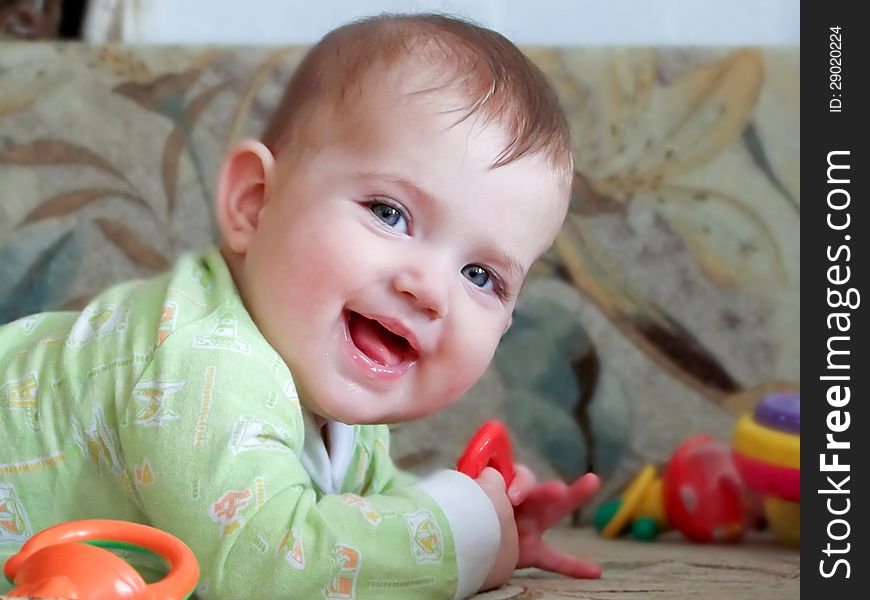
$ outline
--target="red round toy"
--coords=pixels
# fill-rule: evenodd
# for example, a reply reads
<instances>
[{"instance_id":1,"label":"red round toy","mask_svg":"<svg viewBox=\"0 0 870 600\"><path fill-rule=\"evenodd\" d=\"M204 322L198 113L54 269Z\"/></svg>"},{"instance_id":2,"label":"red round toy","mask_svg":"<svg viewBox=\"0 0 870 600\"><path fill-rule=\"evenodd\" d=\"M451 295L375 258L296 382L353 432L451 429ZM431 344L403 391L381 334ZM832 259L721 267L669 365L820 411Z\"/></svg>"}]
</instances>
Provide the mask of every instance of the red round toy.
<instances>
[{"instance_id":1,"label":"red round toy","mask_svg":"<svg viewBox=\"0 0 870 600\"><path fill-rule=\"evenodd\" d=\"M675 452L667 466L663 479L663 490L665 506L669 521L690 539L701 542L724 541L738 541L742 535L744 520L744 488L738 473L731 459L729 450L706 435L690 438Z\"/></svg>"},{"instance_id":2,"label":"red round toy","mask_svg":"<svg viewBox=\"0 0 870 600\"><path fill-rule=\"evenodd\" d=\"M688 439L672 455L661 478L657 478L654 465L646 465L628 486L620 499L603 504L596 514L596 526L604 537L613 538L630 529L636 539L648 541L655 539L660 532L670 528L677 528L687 537L698 542L737 541L742 536L745 510L744 488L727 448L705 434Z\"/></svg>"}]
</instances>

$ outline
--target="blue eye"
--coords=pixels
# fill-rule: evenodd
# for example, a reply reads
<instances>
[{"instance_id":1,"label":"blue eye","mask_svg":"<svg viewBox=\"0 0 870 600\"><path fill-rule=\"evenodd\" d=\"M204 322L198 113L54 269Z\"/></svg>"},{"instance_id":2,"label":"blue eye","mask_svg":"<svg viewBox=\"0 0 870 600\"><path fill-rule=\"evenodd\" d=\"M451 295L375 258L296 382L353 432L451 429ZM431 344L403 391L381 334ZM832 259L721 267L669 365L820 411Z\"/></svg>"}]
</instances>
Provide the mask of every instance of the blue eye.
<instances>
[{"instance_id":1,"label":"blue eye","mask_svg":"<svg viewBox=\"0 0 870 600\"><path fill-rule=\"evenodd\" d=\"M408 228L407 220L400 210L388 204L377 202L369 203L369 208L376 217L387 226L391 228L396 229L403 233L407 232Z\"/></svg>"},{"instance_id":2,"label":"blue eye","mask_svg":"<svg viewBox=\"0 0 870 600\"><path fill-rule=\"evenodd\" d=\"M465 277L475 285L485 289L493 289L493 279L489 272L484 268L478 265L468 265L461 270L464 277Z\"/></svg>"}]
</instances>

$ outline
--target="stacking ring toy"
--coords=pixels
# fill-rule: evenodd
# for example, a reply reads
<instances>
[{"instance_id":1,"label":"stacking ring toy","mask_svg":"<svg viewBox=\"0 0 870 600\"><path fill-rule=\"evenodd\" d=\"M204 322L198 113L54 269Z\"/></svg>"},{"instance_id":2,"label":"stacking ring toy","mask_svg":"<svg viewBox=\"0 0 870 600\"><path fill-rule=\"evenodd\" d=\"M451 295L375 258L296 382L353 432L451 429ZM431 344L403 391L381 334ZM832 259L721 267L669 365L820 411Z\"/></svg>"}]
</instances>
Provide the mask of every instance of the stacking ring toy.
<instances>
[{"instance_id":1,"label":"stacking ring toy","mask_svg":"<svg viewBox=\"0 0 870 600\"><path fill-rule=\"evenodd\" d=\"M53 526L30 538L4 566L4 576L17 587L7 594L12 597L28 597L99 600L183 600L193 594L199 575L199 567L193 552L180 540L166 532L145 525L120 521L94 519L68 522ZM157 555L169 565L169 573L158 582L147 584L139 573L123 559L105 548L118 548Z\"/></svg>"},{"instance_id":2,"label":"stacking ring toy","mask_svg":"<svg viewBox=\"0 0 870 600\"><path fill-rule=\"evenodd\" d=\"M798 393L774 393L766 396L757 404L753 415L744 415L735 427L732 445L734 462L747 487L765 496L765 513L770 526L784 542L799 545L800 533L800 398Z\"/></svg>"}]
</instances>

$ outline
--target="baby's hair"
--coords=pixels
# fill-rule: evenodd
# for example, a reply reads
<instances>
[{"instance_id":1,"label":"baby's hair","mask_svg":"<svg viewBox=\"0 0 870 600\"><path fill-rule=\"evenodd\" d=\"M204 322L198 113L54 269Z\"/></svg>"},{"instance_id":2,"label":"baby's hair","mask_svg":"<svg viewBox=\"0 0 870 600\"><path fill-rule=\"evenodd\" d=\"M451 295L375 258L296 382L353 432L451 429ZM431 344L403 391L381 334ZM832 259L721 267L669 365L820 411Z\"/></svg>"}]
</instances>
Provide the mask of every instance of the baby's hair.
<instances>
[{"instance_id":1,"label":"baby's hair","mask_svg":"<svg viewBox=\"0 0 870 600\"><path fill-rule=\"evenodd\" d=\"M386 14L353 22L328 33L306 55L296 69L260 140L276 155L301 131L318 109L341 106L349 94L362 89L363 79L376 68L384 69L414 59L441 72L450 79L423 92L458 88L470 103L458 122L477 114L486 123L495 122L505 129L509 142L493 162L492 169L508 164L527 155L542 155L566 184L570 185L573 172L569 129L564 112L553 89L542 72L515 45L502 35L464 20L440 14L421 14L399 15Z\"/></svg>"}]
</instances>

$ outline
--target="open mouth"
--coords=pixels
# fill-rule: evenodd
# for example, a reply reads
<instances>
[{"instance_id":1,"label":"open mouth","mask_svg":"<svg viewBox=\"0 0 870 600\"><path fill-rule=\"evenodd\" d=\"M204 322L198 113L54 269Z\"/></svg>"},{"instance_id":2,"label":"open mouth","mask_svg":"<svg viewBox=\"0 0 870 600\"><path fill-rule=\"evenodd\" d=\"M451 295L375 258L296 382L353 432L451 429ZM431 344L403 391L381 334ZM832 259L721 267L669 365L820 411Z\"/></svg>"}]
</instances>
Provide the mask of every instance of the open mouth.
<instances>
[{"instance_id":1,"label":"open mouth","mask_svg":"<svg viewBox=\"0 0 870 600\"><path fill-rule=\"evenodd\" d=\"M348 332L353 343L364 355L377 364L387 367L395 367L401 364L416 361L418 353L406 337L393 332L376 320L368 318L356 312L348 311L347 320Z\"/></svg>"}]
</instances>

